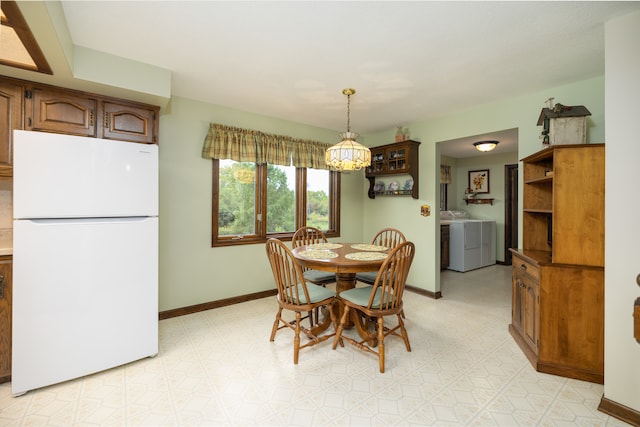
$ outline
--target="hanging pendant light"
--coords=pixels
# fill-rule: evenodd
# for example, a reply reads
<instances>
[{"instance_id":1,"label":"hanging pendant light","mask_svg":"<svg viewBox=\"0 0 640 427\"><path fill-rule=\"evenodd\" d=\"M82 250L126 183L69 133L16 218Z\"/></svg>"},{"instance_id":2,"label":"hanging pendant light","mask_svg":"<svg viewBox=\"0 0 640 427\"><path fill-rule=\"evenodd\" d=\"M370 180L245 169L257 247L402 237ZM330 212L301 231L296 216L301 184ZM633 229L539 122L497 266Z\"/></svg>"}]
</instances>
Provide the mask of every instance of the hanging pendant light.
<instances>
[{"instance_id":1,"label":"hanging pendant light","mask_svg":"<svg viewBox=\"0 0 640 427\"><path fill-rule=\"evenodd\" d=\"M340 134L342 141L326 150L325 156L325 160L330 169L342 172L349 171L359 170L371 164L371 152L368 148L356 142L358 134L350 131L350 96L356 93L355 89L347 88L341 92L347 96L348 101L347 108L347 131Z\"/></svg>"}]
</instances>

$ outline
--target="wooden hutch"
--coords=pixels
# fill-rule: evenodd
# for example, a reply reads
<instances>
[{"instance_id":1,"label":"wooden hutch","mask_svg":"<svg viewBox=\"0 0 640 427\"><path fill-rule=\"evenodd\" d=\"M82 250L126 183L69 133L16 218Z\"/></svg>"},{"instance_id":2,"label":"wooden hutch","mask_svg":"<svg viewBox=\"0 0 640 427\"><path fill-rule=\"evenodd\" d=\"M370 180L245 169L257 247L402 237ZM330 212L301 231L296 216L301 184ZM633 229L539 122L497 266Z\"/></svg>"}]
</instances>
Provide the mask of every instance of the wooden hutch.
<instances>
[{"instance_id":1,"label":"wooden hutch","mask_svg":"<svg viewBox=\"0 0 640 427\"><path fill-rule=\"evenodd\" d=\"M555 145L522 159L524 170L523 219L522 249L510 249L513 255L512 274L512 321L508 330L537 371L599 383L604 383L604 227L605 153L604 144L578 144L574 145Z\"/></svg>"}]
</instances>

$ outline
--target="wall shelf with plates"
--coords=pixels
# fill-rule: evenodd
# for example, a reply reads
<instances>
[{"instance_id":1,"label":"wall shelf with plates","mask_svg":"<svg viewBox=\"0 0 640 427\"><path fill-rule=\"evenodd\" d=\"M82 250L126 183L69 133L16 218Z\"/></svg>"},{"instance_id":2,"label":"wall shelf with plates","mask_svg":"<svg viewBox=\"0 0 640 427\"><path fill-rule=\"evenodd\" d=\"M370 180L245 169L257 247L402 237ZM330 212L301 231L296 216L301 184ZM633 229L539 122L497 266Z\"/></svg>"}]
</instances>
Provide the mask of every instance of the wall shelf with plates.
<instances>
[{"instance_id":1,"label":"wall shelf with plates","mask_svg":"<svg viewBox=\"0 0 640 427\"><path fill-rule=\"evenodd\" d=\"M411 189L409 190L403 190L391 191L387 190L383 191L376 191L374 192L375 196L410 196L412 195L412 191Z\"/></svg>"},{"instance_id":2,"label":"wall shelf with plates","mask_svg":"<svg viewBox=\"0 0 640 427\"><path fill-rule=\"evenodd\" d=\"M376 196L405 196L409 195L417 200L418 196L418 147L421 142L410 140L390 144L376 147L370 147L371 153L371 165L365 169L365 175L370 183L370 187L368 191L368 197L374 200ZM379 179L376 183L376 178L390 175L407 175L410 177L405 180L400 179L392 180L385 182Z\"/></svg>"},{"instance_id":3,"label":"wall shelf with plates","mask_svg":"<svg viewBox=\"0 0 640 427\"><path fill-rule=\"evenodd\" d=\"M469 204L489 204L493 205L494 198L468 198L466 199L462 199L466 202L467 206Z\"/></svg>"}]
</instances>

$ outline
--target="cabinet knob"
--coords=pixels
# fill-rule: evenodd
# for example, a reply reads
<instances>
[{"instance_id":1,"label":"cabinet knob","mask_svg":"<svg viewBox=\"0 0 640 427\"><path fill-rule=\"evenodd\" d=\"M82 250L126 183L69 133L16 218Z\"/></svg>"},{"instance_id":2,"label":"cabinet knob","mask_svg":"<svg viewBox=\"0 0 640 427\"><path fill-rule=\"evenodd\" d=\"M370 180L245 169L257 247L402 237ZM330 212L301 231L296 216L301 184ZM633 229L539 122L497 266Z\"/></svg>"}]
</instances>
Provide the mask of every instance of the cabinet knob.
<instances>
[{"instance_id":1,"label":"cabinet knob","mask_svg":"<svg viewBox=\"0 0 640 427\"><path fill-rule=\"evenodd\" d=\"M527 269L527 266L525 264L521 264L520 268L524 271L528 270Z\"/></svg>"}]
</instances>

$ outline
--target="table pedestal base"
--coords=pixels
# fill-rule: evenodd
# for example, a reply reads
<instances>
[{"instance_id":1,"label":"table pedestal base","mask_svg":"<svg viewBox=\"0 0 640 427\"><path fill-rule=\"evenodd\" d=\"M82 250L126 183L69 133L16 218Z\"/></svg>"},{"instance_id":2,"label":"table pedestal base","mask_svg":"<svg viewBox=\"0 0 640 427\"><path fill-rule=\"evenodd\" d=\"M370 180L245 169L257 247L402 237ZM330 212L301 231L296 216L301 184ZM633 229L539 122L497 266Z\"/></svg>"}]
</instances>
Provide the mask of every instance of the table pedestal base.
<instances>
[{"instance_id":1,"label":"table pedestal base","mask_svg":"<svg viewBox=\"0 0 640 427\"><path fill-rule=\"evenodd\" d=\"M336 273L336 292L339 293L351 289L355 288L357 282L355 273Z\"/></svg>"},{"instance_id":2,"label":"table pedestal base","mask_svg":"<svg viewBox=\"0 0 640 427\"><path fill-rule=\"evenodd\" d=\"M345 325L345 329L350 329L355 326L356 330L362 339L367 341L374 348L377 344L377 337L374 331L369 331L367 319L363 318L356 310L350 310L349 317ZM355 288L357 282L355 273L336 273L336 290L337 294ZM323 312L324 317L322 323L318 324L313 330L319 333L328 329L331 324L330 316L328 312ZM333 306L334 312L337 318L339 324L344 313L344 306L337 300Z\"/></svg>"}]
</instances>

